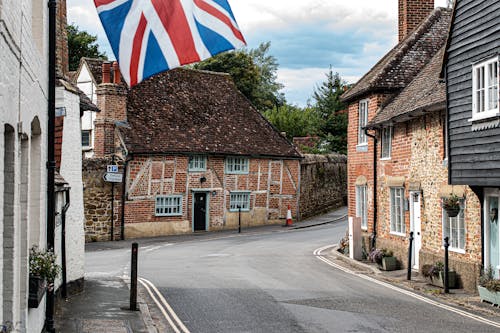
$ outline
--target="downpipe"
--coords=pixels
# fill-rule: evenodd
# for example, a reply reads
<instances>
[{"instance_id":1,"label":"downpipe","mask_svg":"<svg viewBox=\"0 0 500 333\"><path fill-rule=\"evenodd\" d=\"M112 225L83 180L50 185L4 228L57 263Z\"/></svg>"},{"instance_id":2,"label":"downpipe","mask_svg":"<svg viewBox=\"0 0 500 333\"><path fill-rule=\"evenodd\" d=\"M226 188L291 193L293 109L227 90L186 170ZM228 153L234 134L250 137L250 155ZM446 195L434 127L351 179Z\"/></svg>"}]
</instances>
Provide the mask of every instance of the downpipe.
<instances>
[{"instance_id":1,"label":"downpipe","mask_svg":"<svg viewBox=\"0 0 500 333\"><path fill-rule=\"evenodd\" d=\"M373 228L370 245L371 249L373 249L376 247L377 227L377 217L378 213L377 208L377 149L378 141L377 136L372 134L368 133L368 128L364 128L364 133L374 141L373 160L373 215L374 213L373 220ZM373 130L377 131L376 129Z\"/></svg>"}]
</instances>

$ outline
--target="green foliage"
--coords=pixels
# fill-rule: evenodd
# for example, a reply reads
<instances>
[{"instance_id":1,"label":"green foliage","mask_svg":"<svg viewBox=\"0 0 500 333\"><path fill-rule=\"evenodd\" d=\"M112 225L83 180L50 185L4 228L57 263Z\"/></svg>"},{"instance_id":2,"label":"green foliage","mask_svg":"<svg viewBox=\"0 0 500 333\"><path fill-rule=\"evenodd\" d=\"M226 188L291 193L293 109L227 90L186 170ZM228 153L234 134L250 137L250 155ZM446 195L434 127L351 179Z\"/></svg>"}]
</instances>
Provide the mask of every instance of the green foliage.
<instances>
[{"instance_id":1,"label":"green foliage","mask_svg":"<svg viewBox=\"0 0 500 333\"><path fill-rule=\"evenodd\" d=\"M35 246L30 249L29 262L29 275L39 277L46 280L50 283L54 281L61 272L61 268L56 262L57 257L51 250L43 251L45 250L40 250Z\"/></svg>"},{"instance_id":2,"label":"green foliage","mask_svg":"<svg viewBox=\"0 0 500 333\"><path fill-rule=\"evenodd\" d=\"M91 35L84 31L79 30L78 26L72 24L67 26L68 40L69 66L69 70L72 71L77 70L79 65L80 59L83 57L95 58L108 59L105 53L99 51L99 45L95 42L97 42L97 36Z\"/></svg>"},{"instance_id":3,"label":"green foliage","mask_svg":"<svg viewBox=\"0 0 500 333\"><path fill-rule=\"evenodd\" d=\"M278 92L284 86L276 81L277 77L276 73L278 68L278 64L275 57L267 54L269 52L270 42L260 44L258 48L249 51L245 49L239 50L235 50L222 53L191 66L196 69L228 73L230 74L239 90L246 96L259 111L263 111L271 108L277 105L283 104L284 96Z\"/></svg>"},{"instance_id":4,"label":"green foliage","mask_svg":"<svg viewBox=\"0 0 500 333\"><path fill-rule=\"evenodd\" d=\"M495 292L500 292L500 280L494 278L494 274L493 269L490 265L486 270L483 271L479 279L479 285L486 288L490 291Z\"/></svg>"},{"instance_id":5,"label":"green foliage","mask_svg":"<svg viewBox=\"0 0 500 333\"><path fill-rule=\"evenodd\" d=\"M284 104L283 106L271 109L264 112L264 116L281 132L286 132L287 138L291 140L294 137L299 137L316 134L318 126L319 118L315 110L311 108L307 108L303 109L292 105Z\"/></svg>"},{"instance_id":6,"label":"green foliage","mask_svg":"<svg viewBox=\"0 0 500 333\"><path fill-rule=\"evenodd\" d=\"M333 151L343 154L347 154L347 130L348 118L347 113L338 112L346 109L346 105L339 100L347 83L342 79L338 73L334 73L331 66L326 76L326 81L316 88L313 94L313 99L316 101L314 107L322 120L320 125L321 135L325 142L323 149L327 151Z\"/></svg>"}]
</instances>

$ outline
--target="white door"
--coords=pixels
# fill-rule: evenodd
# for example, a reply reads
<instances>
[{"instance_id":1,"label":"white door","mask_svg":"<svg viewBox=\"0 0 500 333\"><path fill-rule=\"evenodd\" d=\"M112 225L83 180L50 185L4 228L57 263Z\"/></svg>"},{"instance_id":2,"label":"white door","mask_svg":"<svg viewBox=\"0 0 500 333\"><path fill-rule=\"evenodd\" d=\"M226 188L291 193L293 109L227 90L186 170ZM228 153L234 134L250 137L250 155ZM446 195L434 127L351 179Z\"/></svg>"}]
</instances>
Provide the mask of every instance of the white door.
<instances>
[{"instance_id":1,"label":"white door","mask_svg":"<svg viewBox=\"0 0 500 333\"><path fill-rule=\"evenodd\" d=\"M420 192L410 192L410 230L413 231L413 237L414 237L412 249L412 268L419 269L419 254L421 247L422 242L421 231L421 196Z\"/></svg>"}]
</instances>

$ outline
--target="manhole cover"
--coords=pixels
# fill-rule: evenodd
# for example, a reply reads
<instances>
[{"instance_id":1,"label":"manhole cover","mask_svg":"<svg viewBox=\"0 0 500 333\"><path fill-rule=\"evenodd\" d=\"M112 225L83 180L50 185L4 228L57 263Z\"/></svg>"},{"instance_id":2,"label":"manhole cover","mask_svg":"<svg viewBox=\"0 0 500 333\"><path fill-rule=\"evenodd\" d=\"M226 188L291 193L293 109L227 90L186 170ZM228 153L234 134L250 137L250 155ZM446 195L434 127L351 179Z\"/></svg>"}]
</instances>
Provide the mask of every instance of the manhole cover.
<instances>
[{"instance_id":1,"label":"manhole cover","mask_svg":"<svg viewBox=\"0 0 500 333\"><path fill-rule=\"evenodd\" d=\"M84 319L80 320L81 328L78 332L85 333L133 333L127 321L123 320L116 320L94 319Z\"/></svg>"}]
</instances>

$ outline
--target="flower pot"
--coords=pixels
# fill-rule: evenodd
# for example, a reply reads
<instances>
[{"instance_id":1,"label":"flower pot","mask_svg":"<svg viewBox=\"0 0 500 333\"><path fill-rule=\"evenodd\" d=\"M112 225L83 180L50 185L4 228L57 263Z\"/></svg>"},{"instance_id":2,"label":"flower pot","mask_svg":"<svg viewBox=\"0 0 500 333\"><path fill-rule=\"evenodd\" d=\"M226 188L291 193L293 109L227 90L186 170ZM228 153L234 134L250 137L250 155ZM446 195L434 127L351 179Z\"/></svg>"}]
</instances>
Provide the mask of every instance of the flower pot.
<instances>
[{"instance_id":1,"label":"flower pot","mask_svg":"<svg viewBox=\"0 0 500 333\"><path fill-rule=\"evenodd\" d=\"M391 271L396 270L397 266L397 261L396 257L392 256L388 257L383 257L382 260L381 265L381 269L387 271Z\"/></svg>"},{"instance_id":2,"label":"flower pot","mask_svg":"<svg viewBox=\"0 0 500 333\"><path fill-rule=\"evenodd\" d=\"M444 272L440 271L438 276L435 276L431 278L431 284L432 284L439 287L444 288ZM448 288L455 288L456 284L456 272L454 271L449 271L448 274Z\"/></svg>"},{"instance_id":3,"label":"flower pot","mask_svg":"<svg viewBox=\"0 0 500 333\"><path fill-rule=\"evenodd\" d=\"M29 291L28 304L29 308L36 308L39 306L40 302L45 294L46 286L46 282L43 278L33 276L29 276Z\"/></svg>"},{"instance_id":4,"label":"flower pot","mask_svg":"<svg viewBox=\"0 0 500 333\"><path fill-rule=\"evenodd\" d=\"M455 217L459 214L460 210L460 207L453 207L451 208L447 208L445 209L447 213L448 217Z\"/></svg>"},{"instance_id":5,"label":"flower pot","mask_svg":"<svg viewBox=\"0 0 500 333\"><path fill-rule=\"evenodd\" d=\"M484 287L480 286L478 286L478 291L482 302L488 302L492 304L493 305L499 305L500 303L500 293L498 292L491 291Z\"/></svg>"}]
</instances>

